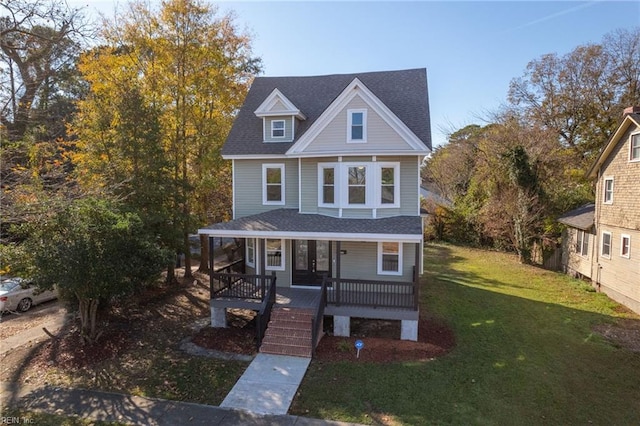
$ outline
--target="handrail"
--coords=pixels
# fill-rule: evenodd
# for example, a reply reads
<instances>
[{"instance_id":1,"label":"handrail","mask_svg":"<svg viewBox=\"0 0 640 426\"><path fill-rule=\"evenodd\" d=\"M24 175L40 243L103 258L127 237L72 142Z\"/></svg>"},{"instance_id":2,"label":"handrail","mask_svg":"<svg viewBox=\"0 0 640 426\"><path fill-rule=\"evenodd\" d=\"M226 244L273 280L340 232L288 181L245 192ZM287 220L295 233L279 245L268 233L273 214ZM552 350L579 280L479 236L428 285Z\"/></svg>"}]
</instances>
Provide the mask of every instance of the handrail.
<instances>
[{"instance_id":1,"label":"handrail","mask_svg":"<svg viewBox=\"0 0 640 426\"><path fill-rule=\"evenodd\" d=\"M221 273L215 272L210 274L210 292L212 300L215 296L222 295L227 298L250 299L263 301L265 295L266 285L265 280L269 279L269 276L259 275L240 274L230 273ZM220 284L217 287L216 283Z\"/></svg>"},{"instance_id":2,"label":"handrail","mask_svg":"<svg viewBox=\"0 0 640 426\"><path fill-rule=\"evenodd\" d=\"M259 350L265 332L270 319L273 306L276 300L276 276L274 271L271 276L266 278L270 280L269 286L266 290L266 296L262 302L260 310L256 318L256 327L257 349ZM263 284L264 286L264 279Z\"/></svg>"},{"instance_id":3,"label":"handrail","mask_svg":"<svg viewBox=\"0 0 640 426\"><path fill-rule=\"evenodd\" d=\"M213 272L216 273L231 273L231 272L235 266L241 263L244 263L244 259L239 259L225 265L224 267L216 269L214 268Z\"/></svg>"},{"instance_id":4,"label":"handrail","mask_svg":"<svg viewBox=\"0 0 640 426\"><path fill-rule=\"evenodd\" d=\"M328 275L324 274L321 286L321 295L319 303L316 309L315 317L312 320L312 357L315 356L316 349L320 339L323 325L324 313L325 307L327 303L327 276Z\"/></svg>"},{"instance_id":5,"label":"handrail","mask_svg":"<svg viewBox=\"0 0 640 426\"><path fill-rule=\"evenodd\" d=\"M327 284L331 286L331 290L327 292L327 303L332 305L361 306L375 308L392 308L417 310L418 303L417 298L417 290L415 282L401 282L369 280L342 278L338 279L334 278L327 278Z\"/></svg>"}]
</instances>

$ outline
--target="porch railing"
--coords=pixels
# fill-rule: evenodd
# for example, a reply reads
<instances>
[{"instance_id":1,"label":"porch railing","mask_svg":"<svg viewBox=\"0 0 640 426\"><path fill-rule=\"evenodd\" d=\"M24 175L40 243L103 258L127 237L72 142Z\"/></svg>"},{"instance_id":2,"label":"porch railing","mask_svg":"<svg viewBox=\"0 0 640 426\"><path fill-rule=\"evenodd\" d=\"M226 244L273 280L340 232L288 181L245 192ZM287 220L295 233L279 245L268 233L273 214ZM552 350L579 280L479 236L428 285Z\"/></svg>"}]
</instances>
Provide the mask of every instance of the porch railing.
<instances>
[{"instance_id":1,"label":"porch railing","mask_svg":"<svg viewBox=\"0 0 640 426\"><path fill-rule=\"evenodd\" d=\"M259 349L271 316L272 308L276 301L276 276L274 271L270 277L271 279L266 291L265 297L262 303L256 319L257 347Z\"/></svg>"},{"instance_id":2,"label":"porch railing","mask_svg":"<svg viewBox=\"0 0 640 426\"><path fill-rule=\"evenodd\" d=\"M316 308L315 316L312 320L312 356L315 356L315 352L321 336L323 324L324 314L325 307L327 303L327 286L328 278L326 274L325 274L322 281L320 294L321 296L319 303Z\"/></svg>"},{"instance_id":3,"label":"porch railing","mask_svg":"<svg viewBox=\"0 0 640 426\"><path fill-rule=\"evenodd\" d=\"M331 288L326 290L326 304L383 308L407 309L418 310L418 286L415 282L402 282L367 280L343 278L326 278L326 285Z\"/></svg>"},{"instance_id":4,"label":"porch railing","mask_svg":"<svg viewBox=\"0 0 640 426\"><path fill-rule=\"evenodd\" d=\"M244 259L238 259L219 268L214 268L214 273L244 273Z\"/></svg>"},{"instance_id":5,"label":"porch railing","mask_svg":"<svg viewBox=\"0 0 640 426\"><path fill-rule=\"evenodd\" d=\"M275 279L274 275L270 276L214 272L210 274L210 290L211 298L221 297L237 299L241 299L258 300L263 301L265 297L267 289Z\"/></svg>"}]
</instances>

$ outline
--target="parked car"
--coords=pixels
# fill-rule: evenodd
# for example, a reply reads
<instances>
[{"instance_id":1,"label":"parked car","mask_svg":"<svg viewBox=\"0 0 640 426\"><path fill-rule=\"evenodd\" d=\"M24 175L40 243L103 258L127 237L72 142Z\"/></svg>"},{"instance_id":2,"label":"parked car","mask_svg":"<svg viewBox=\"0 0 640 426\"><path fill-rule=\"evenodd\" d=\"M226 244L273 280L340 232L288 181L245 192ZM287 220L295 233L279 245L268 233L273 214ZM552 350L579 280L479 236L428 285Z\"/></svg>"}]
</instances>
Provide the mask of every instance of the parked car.
<instances>
[{"instance_id":1,"label":"parked car","mask_svg":"<svg viewBox=\"0 0 640 426\"><path fill-rule=\"evenodd\" d=\"M13 311L24 312L28 310L33 306L54 299L58 298L57 290L41 290L22 278L8 278L0 282L0 313L6 311Z\"/></svg>"}]
</instances>

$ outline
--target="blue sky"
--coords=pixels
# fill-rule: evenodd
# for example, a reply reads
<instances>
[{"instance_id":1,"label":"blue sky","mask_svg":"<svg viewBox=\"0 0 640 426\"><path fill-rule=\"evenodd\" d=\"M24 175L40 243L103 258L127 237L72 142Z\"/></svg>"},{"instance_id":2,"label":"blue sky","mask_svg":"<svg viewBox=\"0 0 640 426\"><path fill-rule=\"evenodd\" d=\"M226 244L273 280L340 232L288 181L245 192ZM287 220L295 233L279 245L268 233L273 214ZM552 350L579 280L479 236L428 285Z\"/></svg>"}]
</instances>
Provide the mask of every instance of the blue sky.
<instances>
[{"instance_id":1,"label":"blue sky","mask_svg":"<svg viewBox=\"0 0 640 426\"><path fill-rule=\"evenodd\" d=\"M389 2L373 1L279 2L224 1L216 3L221 12L235 11L238 27L253 34L253 53L263 59L265 76L315 75L415 68L427 68L433 140L435 146L446 142L446 133L472 123L484 124L482 119L505 102L510 80L522 75L528 62L547 53L566 54L578 45L600 42L603 36L615 29L640 26L640 1L617 2L613 1L493 1L433 1ZM99 10L110 16L117 2L108 0L68 0L71 6L87 5L89 14Z\"/></svg>"}]
</instances>

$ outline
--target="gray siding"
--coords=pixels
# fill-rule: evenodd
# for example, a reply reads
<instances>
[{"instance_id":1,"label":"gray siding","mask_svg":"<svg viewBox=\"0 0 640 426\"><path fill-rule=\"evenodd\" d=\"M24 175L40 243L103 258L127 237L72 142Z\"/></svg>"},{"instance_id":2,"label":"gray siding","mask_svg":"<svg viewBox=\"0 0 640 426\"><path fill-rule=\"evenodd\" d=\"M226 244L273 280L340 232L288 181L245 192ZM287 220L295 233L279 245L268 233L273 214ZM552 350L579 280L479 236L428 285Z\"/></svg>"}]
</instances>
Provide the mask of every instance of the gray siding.
<instances>
[{"instance_id":1,"label":"gray siding","mask_svg":"<svg viewBox=\"0 0 640 426\"><path fill-rule=\"evenodd\" d=\"M309 145L305 150L306 153L341 152L348 154L359 152L365 153L373 151L382 152L388 151L407 150L411 148L384 119L380 116L360 97L356 96L320 133ZM367 143L347 143L348 109L367 109Z\"/></svg>"},{"instance_id":2,"label":"gray siding","mask_svg":"<svg viewBox=\"0 0 640 426\"><path fill-rule=\"evenodd\" d=\"M351 242L341 242L341 250L346 250L347 254L341 254L341 278L348 278L370 280L402 282L413 282L413 268L415 260L415 244L403 244L403 275L377 275L377 243ZM333 250L334 256L334 266L336 265L335 258L338 254L334 244ZM334 278L337 272L334 267L333 274Z\"/></svg>"},{"instance_id":3,"label":"gray siding","mask_svg":"<svg viewBox=\"0 0 640 426\"><path fill-rule=\"evenodd\" d=\"M594 235L587 232L585 232L585 236L588 240L588 252L586 257L576 252L576 248L577 234L578 230L574 228L567 228L564 232L562 240L562 261L565 272L573 276L583 276L591 279L592 271L592 262L594 250L596 250L597 246Z\"/></svg>"},{"instance_id":4,"label":"gray siding","mask_svg":"<svg viewBox=\"0 0 640 426\"><path fill-rule=\"evenodd\" d=\"M235 219L279 208L298 208L298 163L296 159L271 159L267 160L234 160L234 189ZM262 205L262 190L263 186L262 177L262 164L285 164L285 205Z\"/></svg>"},{"instance_id":5,"label":"gray siding","mask_svg":"<svg viewBox=\"0 0 640 426\"><path fill-rule=\"evenodd\" d=\"M264 118L264 141L267 143L290 142L293 141L293 133L292 120L295 121L295 118L292 119L292 116L271 116ZM278 121L283 119L285 122L285 138L271 138L271 125L272 121Z\"/></svg>"}]
</instances>

